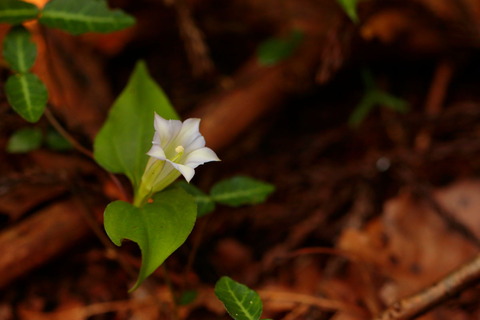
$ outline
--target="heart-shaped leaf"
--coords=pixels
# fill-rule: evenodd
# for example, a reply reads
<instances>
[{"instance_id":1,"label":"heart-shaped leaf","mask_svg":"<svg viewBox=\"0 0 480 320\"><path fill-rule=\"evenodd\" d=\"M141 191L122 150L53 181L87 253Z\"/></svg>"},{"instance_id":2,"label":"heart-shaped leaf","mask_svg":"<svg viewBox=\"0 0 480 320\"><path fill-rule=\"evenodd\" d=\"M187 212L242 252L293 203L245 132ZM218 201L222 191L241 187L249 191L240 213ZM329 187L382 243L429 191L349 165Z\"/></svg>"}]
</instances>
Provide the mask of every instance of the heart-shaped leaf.
<instances>
[{"instance_id":1,"label":"heart-shaped leaf","mask_svg":"<svg viewBox=\"0 0 480 320\"><path fill-rule=\"evenodd\" d=\"M214 185L210 193L213 200L220 203L235 207L248 204L256 204L264 202L267 196L271 194L275 189L273 185L247 177L238 176L233 178L219 182Z\"/></svg>"},{"instance_id":2,"label":"heart-shaped leaf","mask_svg":"<svg viewBox=\"0 0 480 320\"><path fill-rule=\"evenodd\" d=\"M109 9L106 0L52 0L44 6L40 19L41 23L50 27L61 29L75 35L87 32L110 32L123 29L132 25L135 23L135 19L131 16L118 9L114 10Z\"/></svg>"},{"instance_id":3,"label":"heart-shaped leaf","mask_svg":"<svg viewBox=\"0 0 480 320\"><path fill-rule=\"evenodd\" d=\"M136 207L129 203L121 201L116 201L108 205L104 213L104 224L108 237L119 247L123 239L130 239L138 244L142 253L142 264L137 281L130 291L134 290L165 261L165 259L184 243L193 228L196 218L196 206L193 198L181 188L175 188L156 194L153 199L153 203L148 203L140 208Z\"/></svg>"},{"instance_id":4,"label":"heart-shaped leaf","mask_svg":"<svg viewBox=\"0 0 480 320\"><path fill-rule=\"evenodd\" d=\"M258 320L261 315L263 307L262 302L259 296L255 291L250 289L246 286L235 281L228 277L224 276L218 280L215 286L215 295L222 301L231 317L237 320Z\"/></svg>"},{"instance_id":5,"label":"heart-shaped leaf","mask_svg":"<svg viewBox=\"0 0 480 320\"><path fill-rule=\"evenodd\" d=\"M22 74L11 75L6 81L5 88L7 99L13 109L25 119L30 122L37 122L42 115L48 100L48 95L47 90L44 84L36 75L29 73Z\"/></svg>"},{"instance_id":6,"label":"heart-shaped leaf","mask_svg":"<svg viewBox=\"0 0 480 320\"><path fill-rule=\"evenodd\" d=\"M39 10L35 5L21 1L17 0L0 0L0 23L7 23L15 25L20 24L25 21L34 19L37 17Z\"/></svg>"},{"instance_id":7,"label":"heart-shaped leaf","mask_svg":"<svg viewBox=\"0 0 480 320\"><path fill-rule=\"evenodd\" d=\"M149 75L145 63L140 60L135 68L126 87L115 102L104 125L96 137L94 144L94 156L96 161L109 172L126 174L136 190L140 181L148 159L147 153L151 145L154 133L154 112L166 119L180 119L162 90Z\"/></svg>"},{"instance_id":8,"label":"heart-shaped leaf","mask_svg":"<svg viewBox=\"0 0 480 320\"><path fill-rule=\"evenodd\" d=\"M3 54L4 58L12 69L17 72L22 73L29 71L32 67L35 61L37 54L36 44L31 41L31 35L29 31L22 26L16 26L11 29L4 39L3 48Z\"/></svg>"}]
</instances>

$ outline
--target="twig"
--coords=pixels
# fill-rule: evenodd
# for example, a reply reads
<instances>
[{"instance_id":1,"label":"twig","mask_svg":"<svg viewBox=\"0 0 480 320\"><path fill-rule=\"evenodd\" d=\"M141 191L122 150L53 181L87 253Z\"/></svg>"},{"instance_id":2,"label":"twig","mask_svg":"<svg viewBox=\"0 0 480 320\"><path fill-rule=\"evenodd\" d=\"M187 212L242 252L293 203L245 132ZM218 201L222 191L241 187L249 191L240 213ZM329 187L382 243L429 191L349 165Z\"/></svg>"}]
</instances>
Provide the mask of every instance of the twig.
<instances>
[{"instance_id":1,"label":"twig","mask_svg":"<svg viewBox=\"0 0 480 320\"><path fill-rule=\"evenodd\" d=\"M180 34L184 41L185 46L188 58L192 66L194 76L202 76L212 74L215 68L210 56L208 47L204 39L204 35L195 23L192 17L190 9L186 3L182 0L173 1L179 20Z\"/></svg>"},{"instance_id":2,"label":"twig","mask_svg":"<svg viewBox=\"0 0 480 320\"><path fill-rule=\"evenodd\" d=\"M470 286L480 280L480 253L475 258L436 283L430 287L423 290L411 296L396 302L389 307L373 320L407 320L425 313L433 308L443 301L458 293L463 289Z\"/></svg>"},{"instance_id":3,"label":"twig","mask_svg":"<svg viewBox=\"0 0 480 320\"><path fill-rule=\"evenodd\" d=\"M425 105L425 113L427 117L434 117L438 116L442 109L448 89L450 83L454 72L454 66L452 62L448 60L442 60L437 64ZM431 143L432 137L431 137L433 129L431 126L427 125L419 131L415 139L415 148L420 151L427 151Z\"/></svg>"},{"instance_id":4,"label":"twig","mask_svg":"<svg viewBox=\"0 0 480 320\"><path fill-rule=\"evenodd\" d=\"M39 33L45 45L45 50L46 56L45 58L47 69L51 75L52 80L59 89L59 93L61 97L61 101L65 102L66 100L64 94L65 90L61 81L53 65L52 56L49 40L45 29L42 25L38 25ZM77 150L91 159L93 159L93 153L82 145L66 130L63 127L60 123L55 117L48 107L44 111L45 116L51 125L55 128L57 132L61 135Z\"/></svg>"},{"instance_id":5,"label":"twig","mask_svg":"<svg viewBox=\"0 0 480 320\"><path fill-rule=\"evenodd\" d=\"M65 138L74 148L91 159L94 159L93 153L89 150L83 146L69 133L68 133L58 121L52 113L49 108L46 108L44 113L46 117L49 122L61 136Z\"/></svg>"},{"instance_id":6,"label":"twig","mask_svg":"<svg viewBox=\"0 0 480 320\"><path fill-rule=\"evenodd\" d=\"M207 225L208 225L209 217L206 217L197 222L198 228L197 226L197 231L192 242L192 248L188 256L187 264L186 265L184 274L184 278L187 279L188 278L188 274L191 272L193 264L197 255L199 247L201 243L202 238L205 232Z\"/></svg>"},{"instance_id":7,"label":"twig","mask_svg":"<svg viewBox=\"0 0 480 320\"><path fill-rule=\"evenodd\" d=\"M430 89L427 98L425 105L425 111L428 116L434 116L438 115L441 111L445 100L446 95L448 91L448 87L451 81L454 71L454 66L452 62L448 60L441 60L438 64L435 71Z\"/></svg>"},{"instance_id":8,"label":"twig","mask_svg":"<svg viewBox=\"0 0 480 320\"><path fill-rule=\"evenodd\" d=\"M53 114L47 106L44 113L46 118L59 134L64 138L77 150L89 158L94 160L94 156L92 151L86 148L75 139L60 123ZM61 100L65 102L66 100L63 94L64 90L62 83L58 75L53 66L52 55L48 36L44 27L39 24L39 31L45 45L46 52L46 56L45 60L47 64L47 68L52 76L52 79L60 90L58 90L61 96ZM122 200L132 200L127 191L115 175L109 172L109 176L110 178L122 194L123 198Z\"/></svg>"},{"instance_id":9,"label":"twig","mask_svg":"<svg viewBox=\"0 0 480 320\"><path fill-rule=\"evenodd\" d=\"M58 121L48 108L46 108L44 113L46 117L49 122L61 136L65 138L74 148L89 158L95 161L94 157L93 152L83 146L67 131L63 127ZM115 185L119 190L122 196L121 200L127 201L131 202L131 197L125 188L117 177L112 173L108 172L109 177Z\"/></svg>"}]
</instances>

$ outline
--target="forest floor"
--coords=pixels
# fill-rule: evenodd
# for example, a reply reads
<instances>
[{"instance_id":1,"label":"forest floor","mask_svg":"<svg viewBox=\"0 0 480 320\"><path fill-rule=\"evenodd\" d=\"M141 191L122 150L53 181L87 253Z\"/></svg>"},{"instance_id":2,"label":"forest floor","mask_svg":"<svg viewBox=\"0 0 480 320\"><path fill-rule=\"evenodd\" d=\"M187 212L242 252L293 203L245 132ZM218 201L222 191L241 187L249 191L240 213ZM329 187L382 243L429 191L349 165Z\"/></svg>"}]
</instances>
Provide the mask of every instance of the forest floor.
<instances>
[{"instance_id":1,"label":"forest floor","mask_svg":"<svg viewBox=\"0 0 480 320\"><path fill-rule=\"evenodd\" d=\"M131 242L116 250L105 244L101 219L105 204L118 197L118 191L103 170L78 150L54 151L44 148L24 154L9 154L5 150L10 134L28 125L11 110L2 92L0 96L0 263L0 320L103 319L229 319L213 290L216 281L225 274L257 291L265 304L262 318L359 320L372 319L393 303L427 288L477 256L480 243L480 31L480 7L473 1L458 1L457 5L431 1L368 1L359 7L361 25L354 25L332 0L283 1L279 8L274 1L232 1L230 5L219 5L219 1L178 1L169 6L160 2L119 0L111 2L137 17L138 25L132 30L111 35L74 37L52 30L47 35L59 82L36 66L52 89L52 113L79 142L89 148L113 100L123 88L137 58L145 59L151 72L183 117L203 115L207 145L215 149L223 162L201 166L192 182L204 191L223 178L244 175L271 183L277 188L264 204L234 208L218 206L214 212L199 219L191 236L144 285L129 295L127 291L135 279L118 259L137 270L141 261L138 248ZM418 307L422 320L480 319L479 270L471 278L454 283L452 292L446 290L431 308L408 305L413 310ZM287 34L293 27L305 31L305 41L294 55L272 66L259 65L254 49L268 37ZM378 104L357 126L348 121L365 94L364 71L369 71L378 87L409 104L405 113ZM204 38L178 32L193 20ZM45 117L36 125L45 130L51 126ZM9 71L1 69L1 88ZM208 55L198 47L198 41L208 48Z\"/></svg>"}]
</instances>

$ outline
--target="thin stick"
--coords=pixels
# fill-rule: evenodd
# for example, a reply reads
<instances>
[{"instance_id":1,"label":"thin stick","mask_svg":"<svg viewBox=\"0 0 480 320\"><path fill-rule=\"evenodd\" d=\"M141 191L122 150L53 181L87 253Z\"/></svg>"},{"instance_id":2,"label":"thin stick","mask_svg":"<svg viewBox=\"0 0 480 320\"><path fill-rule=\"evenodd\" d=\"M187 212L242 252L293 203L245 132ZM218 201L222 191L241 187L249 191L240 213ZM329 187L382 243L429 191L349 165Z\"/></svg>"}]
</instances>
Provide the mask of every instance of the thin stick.
<instances>
[{"instance_id":1,"label":"thin stick","mask_svg":"<svg viewBox=\"0 0 480 320\"><path fill-rule=\"evenodd\" d=\"M66 100L63 94L66 91L63 87L62 82L59 78L57 73L53 65L51 50L49 40L45 28L41 25L38 26L40 35L42 38L45 45L45 53L46 55L45 60L47 65L47 69L52 76L52 80L57 88L61 95L61 100L65 102ZM44 113L46 117L49 122L65 139L71 143L73 147L83 154L92 159L93 159L93 153L89 150L80 144L69 132L67 132L55 117L48 107L46 108Z\"/></svg>"},{"instance_id":2,"label":"thin stick","mask_svg":"<svg viewBox=\"0 0 480 320\"><path fill-rule=\"evenodd\" d=\"M59 134L63 137L77 150L89 158L94 160L94 156L92 151L88 149L81 144L63 127L53 114L47 106L44 113L46 118ZM40 34L45 44L46 52L46 60L48 69L52 75L52 79L60 90L59 91L62 97L61 100L66 101L65 97L63 95L64 90L62 84L54 67L53 66L53 62L51 59L51 50L48 36L44 27L39 25ZM125 201L131 201L131 198L128 193L115 175L109 172L109 177L120 191Z\"/></svg>"},{"instance_id":3,"label":"thin stick","mask_svg":"<svg viewBox=\"0 0 480 320\"><path fill-rule=\"evenodd\" d=\"M49 122L62 137L63 137L77 150L91 159L94 159L93 152L83 146L69 133L68 133L58 121L52 113L49 108L46 108L44 113L46 117Z\"/></svg>"},{"instance_id":4,"label":"thin stick","mask_svg":"<svg viewBox=\"0 0 480 320\"><path fill-rule=\"evenodd\" d=\"M449 298L459 292L463 289L472 285L480 280L480 253L472 260L451 273L430 287L423 290L409 297L403 299L394 303L375 318L373 320L407 320L425 313L433 308L443 301Z\"/></svg>"},{"instance_id":5,"label":"thin stick","mask_svg":"<svg viewBox=\"0 0 480 320\"><path fill-rule=\"evenodd\" d=\"M192 248L189 254L184 274L185 275L185 279L187 279L188 275L192 269L192 267L199 249L200 245L202 239L207 225L208 225L209 217L205 217L205 218L200 220L197 224L198 225L197 230L198 230L193 241Z\"/></svg>"}]
</instances>

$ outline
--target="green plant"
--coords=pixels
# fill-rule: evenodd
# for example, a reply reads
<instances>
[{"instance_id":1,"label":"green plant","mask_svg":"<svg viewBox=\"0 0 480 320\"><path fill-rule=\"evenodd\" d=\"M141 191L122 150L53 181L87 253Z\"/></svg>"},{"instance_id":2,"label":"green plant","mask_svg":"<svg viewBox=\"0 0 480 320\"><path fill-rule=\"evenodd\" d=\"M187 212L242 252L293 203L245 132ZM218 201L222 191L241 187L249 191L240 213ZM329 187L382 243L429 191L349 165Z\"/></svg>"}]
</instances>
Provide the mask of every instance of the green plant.
<instances>
[{"instance_id":1,"label":"green plant","mask_svg":"<svg viewBox=\"0 0 480 320\"><path fill-rule=\"evenodd\" d=\"M48 99L48 92L46 87L39 77L30 71L37 57L37 46L31 39L31 32L21 24L36 19L40 25L60 29L74 35L90 32L109 32L119 30L135 24L134 18L119 10L109 10L106 0L51 0L41 9L32 4L17 0L1 0L0 5L0 23L6 23L12 25L3 42L3 57L12 71L5 85L5 90L8 102L16 112L26 120L33 123L38 121L44 112Z\"/></svg>"},{"instance_id":2,"label":"green plant","mask_svg":"<svg viewBox=\"0 0 480 320\"><path fill-rule=\"evenodd\" d=\"M193 186L186 183L170 186L180 175L190 182L197 166L209 161L220 161L215 153L205 146L205 140L198 131L200 119L188 119L182 122L161 89L150 76L144 62L138 62L127 85L115 102L104 125L96 137L94 144L94 158L104 168L113 173L125 174L131 182L134 190L133 203L122 201L114 201L107 206L104 213L104 223L107 234L116 245L120 246L123 239L134 241L139 245L142 255L142 263L137 281L130 290L134 290L152 273L185 241L192 230L198 215L203 215L214 209L214 202L235 206L258 203L273 191L273 186L246 177L238 177L216 184L208 196Z\"/></svg>"},{"instance_id":3,"label":"green plant","mask_svg":"<svg viewBox=\"0 0 480 320\"><path fill-rule=\"evenodd\" d=\"M347 15L354 23L358 23L359 21L358 15L357 12L357 7L358 3L362 0L337 0L337 1Z\"/></svg>"},{"instance_id":4,"label":"green plant","mask_svg":"<svg viewBox=\"0 0 480 320\"><path fill-rule=\"evenodd\" d=\"M228 277L224 276L218 280L215 286L215 294L219 300L221 300L231 317L236 320L259 320L263 309L263 305L258 293L244 285L239 283Z\"/></svg>"},{"instance_id":5,"label":"green plant","mask_svg":"<svg viewBox=\"0 0 480 320\"><path fill-rule=\"evenodd\" d=\"M112 107L105 123L95 139L93 157L106 170L113 173L126 174L134 189L133 202L115 201L107 206L104 213L104 223L105 229L112 242L120 246L123 239L128 239L137 243L142 251L142 263L137 280L131 290L135 289L185 241L192 230L197 217L212 211L216 202L233 206L258 203L274 190L272 186L249 178L239 177L219 183L212 188L210 195L205 195L198 189L186 183L175 186L169 186L181 175L189 182L194 175L196 167L206 162L219 160L215 153L205 146L205 141L199 132L199 119L188 119L182 122L161 89L149 75L145 63L138 62L127 85ZM89 32L110 32L130 26L135 22L133 18L119 10L110 10L105 0L50 0L42 10L31 4L16 0L1 0L0 5L0 23L8 23L12 25L3 43L3 55L12 72L5 85L6 96L13 109L28 122L36 122L43 115L48 99L47 89L41 80L30 71L37 57L37 46L31 39L31 33L21 24L30 20L37 20L40 25L60 29L74 35ZM28 152L41 146L43 140L51 149L62 150L71 146L60 137L57 132L48 131L46 135L38 128L25 128L13 133L8 144L8 152Z\"/></svg>"},{"instance_id":6,"label":"green plant","mask_svg":"<svg viewBox=\"0 0 480 320\"><path fill-rule=\"evenodd\" d=\"M8 141L6 150L10 153L24 153L35 150L41 147L42 143L51 150L59 151L63 151L72 149L72 145L62 136L52 128L48 128L46 134L38 128L34 127L27 127L15 131L10 137Z\"/></svg>"},{"instance_id":7,"label":"green plant","mask_svg":"<svg viewBox=\"0 0 480 320\"><path fill-rule=\"evenodd\" d=\"M36 128L23 128L13 133L9 140L7 144L7 151L10 153L23 153L31 151L39 148L42 142L42 133L40 129Z\"/></svg>"},{"instance_id":8,"label":"green plant","mask_svg":"<svg viewBox=\"0 0 480 320\"><path fill-rule=\"evenodd\" d=\"M365 88L365 92L360 102L359 102L350 116L349 120L349 124L353 126L358 126L375 107L380 106L388 108L401 113L408 111L408 106L407 102L384 91L377 87L370 71L365 69L362 73Z\"/></svg>"},{"instance_id":9,"label":"green plant","mask_svg":"<svg viewBox=\"0 0 480 320\"><path fill-rule=\"evenodd\" d=\"M275 189L273 185L247 177L241 176L238 176L217 182L212 188L209 195L208 195L193 185L182 181L177 182L176 185L182 188L194 197L197 207L197 216L200 217L212 212L215 208L215 204L218 203L232 207L236 207L244 205L252 205L262 203Z\"/></svg>"},{"instance_id":10,"label":"green plant","mask_svg":"<svg viewBox=\"0 0 480 320\"><path fill-rule=\"evenodd\" d=\"M260 44L257 50L257 54L258 60L261 65L268 66L274 65L291 56L297 49L303 41L304 35L300 30L292 30L287 36L283 38L277 37L270 38L266 40Z\"/></svg>"}]
</instances>

